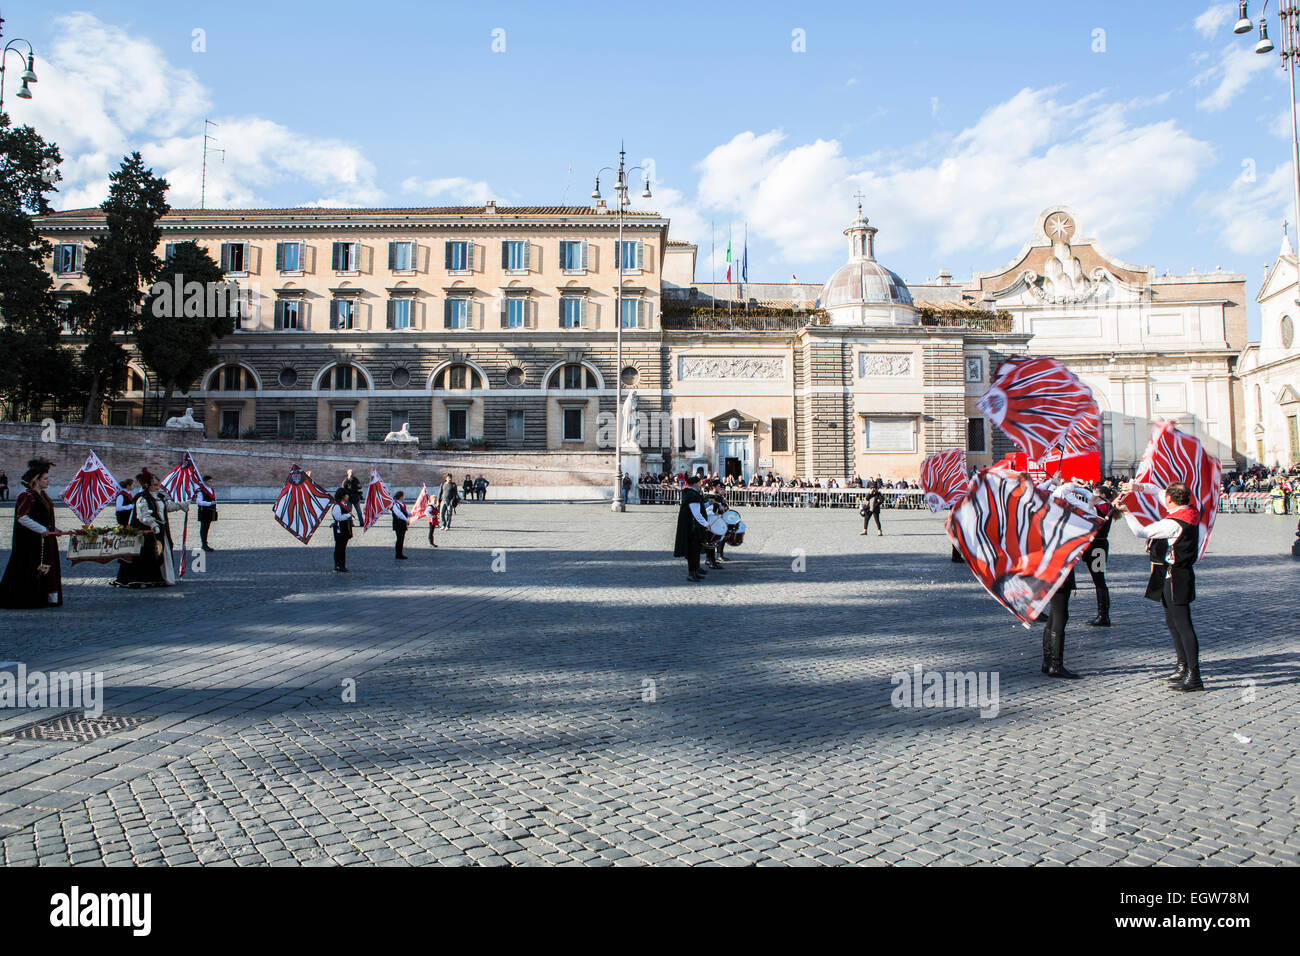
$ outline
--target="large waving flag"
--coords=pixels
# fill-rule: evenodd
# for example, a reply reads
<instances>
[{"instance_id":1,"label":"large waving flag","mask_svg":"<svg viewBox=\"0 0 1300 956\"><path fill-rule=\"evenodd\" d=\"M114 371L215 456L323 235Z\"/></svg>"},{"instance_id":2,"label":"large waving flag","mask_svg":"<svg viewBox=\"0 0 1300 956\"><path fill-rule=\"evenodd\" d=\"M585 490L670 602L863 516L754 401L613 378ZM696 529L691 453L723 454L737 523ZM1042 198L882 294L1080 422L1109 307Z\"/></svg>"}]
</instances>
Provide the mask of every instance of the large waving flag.
<instances>
[{"instance_id":1,"label":"large waving flag","mask_svg":"<svg viewBox=\"0 0 1300 956\"><path fill-rule=\"evenodd\" d=\"M1208 454L1201 442L1192 436L1179 431L1170 420L1153 429L1153 436L1140 462L1134 481L1158 486L1162 489L1172 482L1181 481L1187 485L1191 494L1191 504L1199 510L1199 561L1205 554L1217 513L1221 483L1221 465L1218 459ZM1129 493L1122 501L1141 526L1147 526L1165 517L1157 497L1142 493Z\"/></svg>"},{"instance_id":2,"label":"large waving flag","mask_svg":"<svg viewBox=\"0 0 1300 956\"><path fill-rule=\"evenodd\" d=\"M99 511L121 491L120 485L92 450L85 463L62 491L60 497L85 525L89 525Z\"/></svg>"},{"instance_id":3,"label":"large waving flag","mask_svg":"<svg viewBox=\"0 0 1300 956\"><path fill-rule=\"evenodd\" d=\"M327 490L316 482L295 464L291 468L285 485L273 506L275 520L304 544L308 543L333 503L333 498Z\"/></svg>"},{"instance_id":4,"label":"large waving flag","mask_svg":"<svg viewBox=\"0 0 1300 956\"><path fill-rule=\"evenodd\" d=\"M416 521L428 518L430 499L427 490L427 484L422 484L421 490L414 503L412 514L412 520Z\"/></svg>"},{"instance_id":5,"label":"large waving flag","mask_svg":"<svg viewBox=\"0 0 1300 956\"><path fill-rule=\"evenodd\" d=\"M363 508L363 530L367 531L381 517L391 509L394 500L387 487L380 477L376 469L372 468Z\"/></svg>"},{"instance_id":6,"label":"large waving flag","mask_svg":"<svg viewBox=\"0 0 1300 956\"><path fill-rule=\"evenodd\" d=\"M934 514L954 506L965 496L967 480L965 453L960 449L949 449L926 458L920 467L920 484L927 505Z\"/></svg>"},{"instance_id":7,"label":"large waving flag","mask_svg":"<svg viewBox=\"0 0 1300 956\"><path fill-rule=\"evenodd\" d=\"M978 409L996 425L1031 459L1042 460L1053 450L1062 447L1074 429L1074 443L1089 443L1093 418L1100 422L1097 406L1090 389L1057 360L1048 358L1015 357L1005 361L1000 368L996 379L977 403Z\"/></svg>"},{"instance_id":8,"label":"large waving flag","mask_svg":"<svg viewBox=\"0 0 1300 956\"><path fill-rule=\"evenodd\" d=\"M1092 541L1101 519L1084 511L1064 496L1052 497L1026 477L1014 472L983 468L971 480L966 497L953 510L946 521L948 536L982 585L1027 627L1047 608L1055 592L1065 583L1075 561Z\"/></svg>"},{"instance_id":9,"label":"large waving flag","mask_svg":"<svg viewBox=\"0 0 1300 956\"><path fill-rule=\"evenodd\" d=\"M171 470L161 481L161 486L171 500L178 502L194 502L200 494L204 494L209 501L213 500L213 492L204 482L197 466L192 457L191 453L187 451L180 464Z\"/></svg>"}]
</instances>

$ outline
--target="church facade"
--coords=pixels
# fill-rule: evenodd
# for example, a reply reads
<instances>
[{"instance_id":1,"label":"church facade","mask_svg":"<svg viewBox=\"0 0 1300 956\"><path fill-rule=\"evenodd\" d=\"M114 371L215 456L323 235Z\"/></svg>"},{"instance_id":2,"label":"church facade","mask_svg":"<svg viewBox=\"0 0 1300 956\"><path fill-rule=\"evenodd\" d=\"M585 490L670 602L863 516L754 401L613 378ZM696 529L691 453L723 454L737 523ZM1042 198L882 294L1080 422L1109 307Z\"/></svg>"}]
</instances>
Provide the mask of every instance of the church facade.
<instances>
[{"instance_id":1,"label":"church facade","mask_svg":"<svg viewBox=\"0 0 1300 956\"><path fill-rule=\"evenodd\" d=\"M962 282L943 273L934 281L908 284L876 259L876 228L859 212L846 229L846 263L822 284L748 285L738 300L727 287L695 282L695 245L669 237L669 221L654 213L624 212L621 237L617 212L604 207L504 207L383 209L175 210L161 221L164 260L172 243L195 241L207 249L248 298L236 332L214 347L212 368L162 410L150 372L139 360L107 413L111 424L137 424L194 409L210 436L364 439L407 428L423 447L532 452L612 449L616 394L636 391L638 457L624 458L630 471L704 469L747 477L757 472L806 477L915 476L928 453L963 446L972 465L988 465L1012 449L974 406L1007 355L1029 353L1059 356L1093 388L1104 414L1104 468L1131 471L1154 421L1173 417L1233 463L1242 409L1235 365L1245 343L1244 277L1232 274L1166 276L1118 261L1083 236L1068 207L1047 209L1034 221L1032 238L1010 263ZM53 213L38 222L55 251L50 265L60 297L86 291L81 271L86 245L103 233L103 215L92 209Z\"/></svg>"},{"instance_id":2,"label":"church facade","mask_svg":"<svg viewBox=\"0 0 1300 956\"><path fill-rule=\"evenodd\" d=\"M1288 239L1284 239L1281 250L1268 272L1257 297L1261 311L1261 335L1259 343L1251 343L1242 352L1239 369L1246 397L1246 441L1250 460L1270 468L1279 465L1287 468L1300 462L1300 343L1297 339L1297 322L1300 318L1300 272L1297 268L1297 257Z\"/></svg>"}]
</instances>

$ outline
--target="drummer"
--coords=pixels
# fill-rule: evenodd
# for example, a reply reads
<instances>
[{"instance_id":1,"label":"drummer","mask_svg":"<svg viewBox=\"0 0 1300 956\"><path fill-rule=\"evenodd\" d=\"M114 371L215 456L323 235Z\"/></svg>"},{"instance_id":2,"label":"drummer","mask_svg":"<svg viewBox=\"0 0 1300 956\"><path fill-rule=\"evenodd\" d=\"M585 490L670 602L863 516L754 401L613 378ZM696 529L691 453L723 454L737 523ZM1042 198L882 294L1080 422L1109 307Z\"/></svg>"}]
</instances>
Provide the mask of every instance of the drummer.
<instances>
[{"instance_id":1,"label":"drummer","mask_svg":"<svg viewBox=\"0 0 1300 956\"><path fill-rule=\"evenodd\" d=\"M706 501L710 517L722 517L730 508L723 493L726 488L721 480L714 478L710 483ZM725 537L717 543L716 547L707 549L710 567L721 567L720 562L728 561L724 554L726 541Z\"/></svg>"}]
</instances>

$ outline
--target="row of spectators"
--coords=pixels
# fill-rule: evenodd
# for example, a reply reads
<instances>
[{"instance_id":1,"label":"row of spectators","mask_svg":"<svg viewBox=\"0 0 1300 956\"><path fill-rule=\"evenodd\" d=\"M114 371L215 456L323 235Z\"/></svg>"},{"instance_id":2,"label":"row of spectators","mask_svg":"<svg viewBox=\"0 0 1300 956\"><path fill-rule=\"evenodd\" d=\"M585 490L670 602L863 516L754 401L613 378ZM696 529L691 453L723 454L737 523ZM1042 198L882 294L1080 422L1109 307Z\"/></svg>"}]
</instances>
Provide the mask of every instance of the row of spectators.
<instances>
[{"instance_id":1,"label":"row of spectators","mask_svg":"<svg viewBox=\"0 0 1300 956\"><path fill-rule=\"evenodd\" d=\"M864 478L856 475L851 478L786 478L769 472L765 475L756 472L747 484L741 477L712 475L705 474L701 468L699 472L706 481L720 480L725 488L827 489L872 488L908 490L920 490L917 480L885 479L880 476ZM684 487L686 475L682 473L674 474L645 473L640 477L639 484L643 486L662 487Z\"/></svg>"}]
</instances>

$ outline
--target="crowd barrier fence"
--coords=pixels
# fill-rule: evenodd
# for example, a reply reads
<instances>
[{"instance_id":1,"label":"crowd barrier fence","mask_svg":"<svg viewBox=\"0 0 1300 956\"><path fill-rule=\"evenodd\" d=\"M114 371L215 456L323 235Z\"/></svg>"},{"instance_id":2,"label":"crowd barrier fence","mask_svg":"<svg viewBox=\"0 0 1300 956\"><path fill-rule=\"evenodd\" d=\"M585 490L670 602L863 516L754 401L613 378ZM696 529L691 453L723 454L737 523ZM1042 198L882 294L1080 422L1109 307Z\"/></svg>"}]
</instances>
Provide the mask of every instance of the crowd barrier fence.
<instances>
[{"instance_id":1,"label":"crowd barrier fence","mask_svg":"<svg viewBox=\"0 0 1300 956\"><path fill-rule=\"evenodd\" d=\"M866 488L823 489L747 487L724 489L723 494L729 505L736 508L751 507L804 507L859 508L861 499L872 493ZM882 489L884 508L913 510L926 509L922 492L918 489ZM640 504L665 505L676 505L680 503L681 490L675 486L641 485L638 487Z\"/></svg>"}]
</instances>

